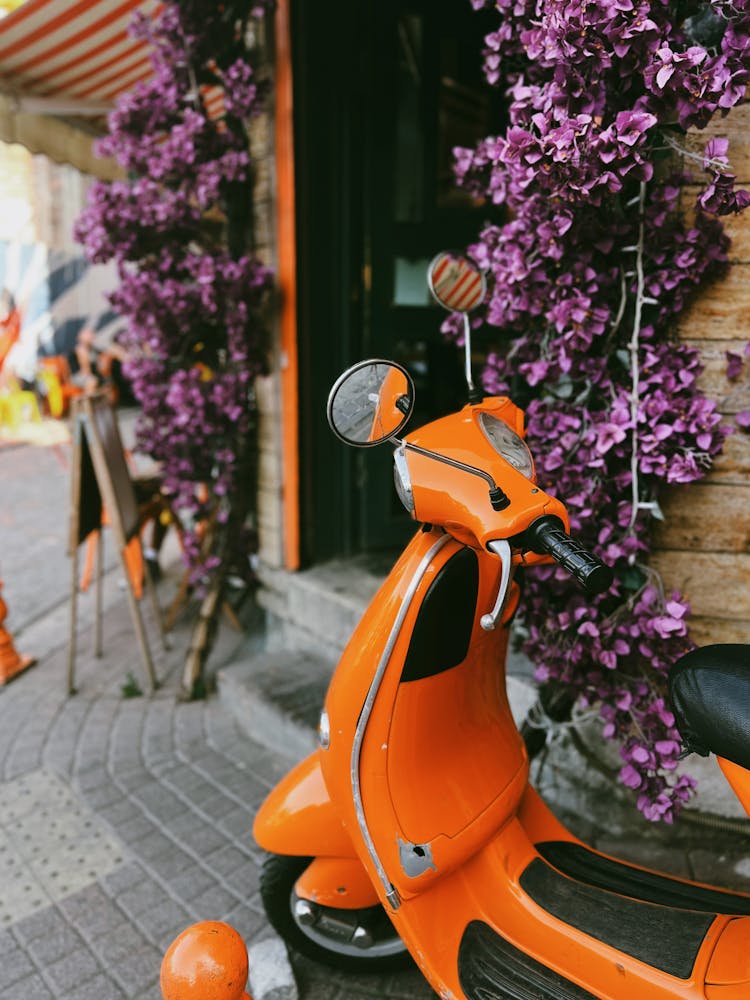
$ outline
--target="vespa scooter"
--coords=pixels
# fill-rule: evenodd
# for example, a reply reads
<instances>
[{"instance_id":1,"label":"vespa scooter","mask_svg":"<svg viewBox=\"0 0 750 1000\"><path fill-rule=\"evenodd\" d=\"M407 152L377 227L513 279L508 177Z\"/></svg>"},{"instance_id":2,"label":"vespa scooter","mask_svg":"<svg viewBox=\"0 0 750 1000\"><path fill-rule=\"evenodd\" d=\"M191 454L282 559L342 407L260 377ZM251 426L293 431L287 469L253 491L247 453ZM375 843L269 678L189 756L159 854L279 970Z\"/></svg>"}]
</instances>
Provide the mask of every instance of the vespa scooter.
<instances>
[{"instance_id":1,"label":"vespa scooter","mask_svg":"<svg viewBox=\"0 0 750 1000\"><path fill-rule=\"evenodd\" d=\"M399 439L413 403L413 383L404 368L378 359L357 364L338 379L329 398L329 421L338 437L359 447L394 442L396 490L419 528L363 616L332 678L319 725L320 748L295 768L268 797L255 820L254 838L270 855L264 867L260 889L270 922L294 949L325 962L354 969L388 969L412 957L443 1000L738 1000L750 997L750 896L699 885L621 862L587 847L559 823L530 784L527 752L510 713L503 677L508 627L519 599L517 567L556 560L591 593L609 589L612 572L571 537L564 504L537 486L521 410L505 397L483 398L471 381L468 311L484 297L483 276L464 258L441 253L430 266L431 289L443 306L464 313L469 404ZM750 805L750 646L715 646L689 653L674 666L670 685L681 731L688 748L713 752L746 808Z\"/></svg>"}]
</instances>

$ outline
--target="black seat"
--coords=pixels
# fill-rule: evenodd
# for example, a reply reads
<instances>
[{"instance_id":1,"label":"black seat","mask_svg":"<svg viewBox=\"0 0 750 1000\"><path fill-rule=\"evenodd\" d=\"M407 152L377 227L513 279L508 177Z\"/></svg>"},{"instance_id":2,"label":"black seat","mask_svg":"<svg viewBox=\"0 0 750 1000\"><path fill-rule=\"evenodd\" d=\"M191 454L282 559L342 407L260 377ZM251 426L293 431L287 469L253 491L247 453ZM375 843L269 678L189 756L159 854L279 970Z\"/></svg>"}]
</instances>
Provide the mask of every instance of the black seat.
<instances>
[{"instance_id":1,"label":"black seat","mask_svg":"<svg viewBox=\"0 0 750 1000\"><path fill-rule=\"evenodd\" d=\"M672 666L669 676L670 696L677 723L686 750L706 756L711 752L750 770L750 644L714 644L697 649L683 656Z\"/></svg>"}]
</instances>

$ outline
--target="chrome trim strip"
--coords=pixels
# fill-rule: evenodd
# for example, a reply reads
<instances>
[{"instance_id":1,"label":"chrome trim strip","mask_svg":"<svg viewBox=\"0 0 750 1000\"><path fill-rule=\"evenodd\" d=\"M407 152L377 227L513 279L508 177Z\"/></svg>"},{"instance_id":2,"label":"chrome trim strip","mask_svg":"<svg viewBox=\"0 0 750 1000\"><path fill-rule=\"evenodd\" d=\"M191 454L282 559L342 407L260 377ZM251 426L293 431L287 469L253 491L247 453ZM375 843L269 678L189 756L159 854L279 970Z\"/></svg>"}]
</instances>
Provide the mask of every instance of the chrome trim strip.
<instances>
[{"instance_id":1,"label":"chrome trim strip","mask_svg":"<svg viewBox=\"0 0 750 1000\"><path fill-rule=\"evenodd\" d=\"M445 534L434 543L422 559L406 591L360 713L355 732L350 765L350 776L356 815L359 828L371 859L386 893L386 897L394 910L400 906L400 900L397 891L390 882L372 840L364 813L359 772L362 745L374 702L402 626L418 587L433 559L452 536Z\"/></svg>"}]
</instances>

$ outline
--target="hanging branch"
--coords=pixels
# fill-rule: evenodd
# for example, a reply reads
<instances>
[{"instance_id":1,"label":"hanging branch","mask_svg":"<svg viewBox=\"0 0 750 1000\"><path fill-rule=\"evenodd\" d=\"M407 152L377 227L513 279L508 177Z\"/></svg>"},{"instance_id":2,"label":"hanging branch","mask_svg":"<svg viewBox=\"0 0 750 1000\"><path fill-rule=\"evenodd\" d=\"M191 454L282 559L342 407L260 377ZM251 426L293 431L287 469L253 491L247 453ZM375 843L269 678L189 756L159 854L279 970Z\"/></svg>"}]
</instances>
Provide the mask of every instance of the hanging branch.
<instances>
[{"instance_id":1,"label":"hanging branch","mask_svg":"<svg viewBox=\"0 0 750 1000\"><path fill-rule=\"evenodd\" d=\"M562 20L555 0L542 0L531 7L498 0L499 29L486 37L486 76L509 94L508 128L456 153L457 180L487 204L507 206L508 213L486 225L469 251L488 274L487 325L501 330L506 347L489 352L483 378L486 391L503 394L526 382L528 435L540 484L567 502L572 531L616 570L611 592L589 600L571 582L548 567L528 573L523 606L524 650L535 663L537 680L555 685L569 701L598 708L604 736L620 743L620 781L635 792L637 806L649 820L672 821L695 787L691 777L675 775L680 739L665 701L665 677L672 662L691 645L687 631L688 605L679 594L667 594L647 563L653 518L659 516L658 496L664 486L703 478L727 435L716 406L696 386L700 367L696 351L672 338L673 325L698 287L725 271L727 240L717 216L745 208L750 194L735 190L725 139L711 140L701 161L703 186L692 222L681 213L680 190L687 178L664 174L664 152L678 132L701 127L742 100L750 65L750 11L716 0L710 45L689 35L667 5L640 0L626 9L592 4L571 8ZM633 253L632 270L615 263Z\"/></svg>"},{"instance_id":2,"label":"hanging branch","mask_svg":"<svg viewBox=\"0 0 750 1000\"><path fill-rule=\"evenodd\" d=\"M110 302L129 323L124 343L130 356L124 370L143 409L137 426L138 446L161 464L165 489L188 525L182 541L192 588L204 598L184 674L183 696L194 697L202 688L202 676L230 568L247 578L254 542L247 525L252 506L248 458L255 429L253 379L266 368L263 310L271 272L246 252L252 174L245 122L261 109L261 91L244 40L247 17L264 5L241 0L213 6L194 0L166 3L156 18L136 17L133 32L151 43L153 77L119 99L109 121L109 135L99 143L99 153L117 158L130 180L93 186L88 207L77 223L77 235L92 262L117 261L120 284ZM200 87L222 87L224 111L220 122L209 117ZM217 220L223 220L223 240L217 239Z\"/></svg>"}]
</instances>

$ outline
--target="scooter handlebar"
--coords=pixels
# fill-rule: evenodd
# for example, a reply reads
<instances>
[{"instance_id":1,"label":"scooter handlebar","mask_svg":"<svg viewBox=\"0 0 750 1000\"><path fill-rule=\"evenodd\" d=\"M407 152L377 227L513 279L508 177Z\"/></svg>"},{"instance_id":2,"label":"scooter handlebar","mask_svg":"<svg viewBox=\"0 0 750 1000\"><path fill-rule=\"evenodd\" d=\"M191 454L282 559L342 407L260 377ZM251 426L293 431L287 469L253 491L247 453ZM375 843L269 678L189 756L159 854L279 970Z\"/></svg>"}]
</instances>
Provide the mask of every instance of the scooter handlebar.
<instances>
[{"instance_id":1,"label":"scooter handlebar","mask_svg":"<svg viewBox=\"0 0 750 1000\"><path fill-rule=\"evenodd\" d=\"M523 539L526 547L538 553L549 555L566 570L592 595L601 593L609 589L613 581L613 570L566 532L559 518L549 515L540 518L533 522L524 534Z\"/></svg>"}]
</instances>

